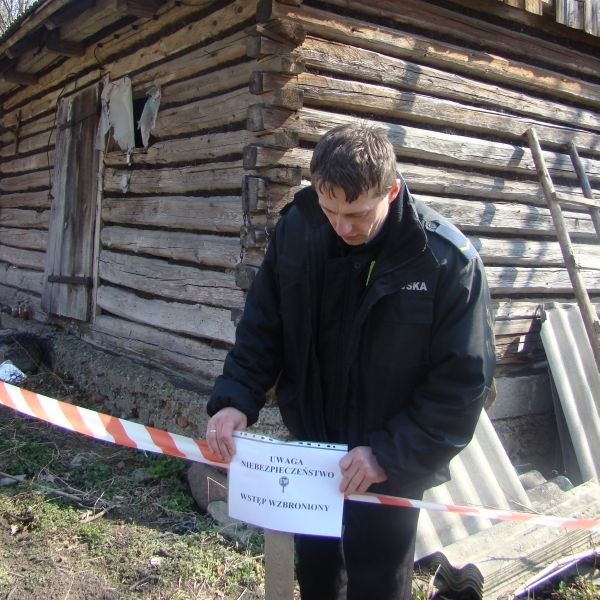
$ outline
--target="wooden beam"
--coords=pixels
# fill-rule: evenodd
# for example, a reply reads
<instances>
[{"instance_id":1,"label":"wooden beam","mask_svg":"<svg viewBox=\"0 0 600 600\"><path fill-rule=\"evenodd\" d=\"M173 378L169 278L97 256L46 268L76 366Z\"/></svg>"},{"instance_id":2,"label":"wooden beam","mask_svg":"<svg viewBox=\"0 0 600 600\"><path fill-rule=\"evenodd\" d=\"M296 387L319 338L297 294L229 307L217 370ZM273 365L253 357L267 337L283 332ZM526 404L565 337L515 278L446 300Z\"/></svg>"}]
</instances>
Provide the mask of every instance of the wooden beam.
<instances>
[{"instance_id":1,"label":"wooden beam","mask_svg":"<svg viewBox=\"0 0 600 600\"><path fill-rule=\"evenodd\" d=\"M49 30L57 29L65 25L72 25L73 21L82 14L82 13L91 8L96 4L96 0L77 0L77 2L71 2L54 13L45 20L43 24Z\"/></svg>"},{"instance_id":2,"label":"wooden beam","mask_svg":"<svg viewBox=\"0 0 600 600\"><path fill-rule=\"evenodd\" d=\"M134 170L107 168L104 175L104 191L112 193L157 194L172 195L202 193L212 190L225 190L240 191L244 173L240 159L239 163L210 163L193 166L187 166L176 169L170 168Z\"/></svg>"},{"instance_id":3,"label":"wooden beam","mask_svg":"<svg viewBox=\"0 0 600 600\"><path fill-rule=\"evenodd\" d=\"M170 138L176 135L189 133L193 135L197 135L208 129L212 131L225 126L230 126L235 122L243 123L246 118L248 106L253 98L246 86L241 88L212 97L201 99L194 102L189 102L183 105L166 108L159 111L153 134L157 139Z\"/></svg>"},{"instance_id":4,"label":"wooden beam","mask_svg":"<svg viewBox=\"0 0 600 600\"><path fill-rule=\"evenodd\" d=\"M47 231L32 229L24 229L4 227L0 227L0 238L5 244L16 247L33 250L45 251L48 243L48 236Z\"/></svg>"},{"instance_id":5,"label":"wooden beam","mask_svg":"<svg viewBox=\"0 0 600 600\"><path fill-rule=\"evenodd\" d=\"M185 302L194 302L225 308L242 308L244 303L244 294L236 285L235 276L230 270L226 272L202 269L198 267L173 263L161 258L151 258L103 250L99 256L99 276L102 280L118 286L127 287L152 296L174 299Z\"/></svg>"},{"instance_id":6,"label":"wooden beam","mask_svg":"<svg viewBox=\"0 0 600 600\"><path fill-rule=\"evenodd\" d=\"M345 43L333 42L310 36L297 52L308 68L338 75L344 79L358 79L372 84L389 85L398 89L398 94L407 91L417 91L426 95L471 104L479 104L484 108L506 110L514 114L540 120L542 116L551 122L559 121L572 128L574 124L594 130L600 130L600 126L594 107L588 109L578 106L571 106L560 99L555 80L559 77L556 73L548 71L548 77L545 82L538 82L546 95L552 95L552 100L541 100L527 91L526 79L534 76L515 67L515 76L523 78L515 90L503 87L500 99L497 85L488 76L494 70L489 60L486 73L477 74L478 68L483 66L483 56L480 62L461 50L457 52L447 49L444 54L446 65L440 64L433 67L420 64L421 59L407 60L393 55L399 53L394 47L400 45L397 36L386 36L371 30L362 32L361 37L370 34L378 37L378 50L350 47ZM581 91L585 96L599 98L600 86L577 80L576 86L582 85ZM461 73L467 54L471 61L467 76ZM426 53L430 56L435 50L427 48Z\"/></svg>"},{"instance_id":7,"label":"wooden beam","mask_svg":"<svg viewBox=\"0 0 600 600\"><path fill-rule=\"evenodd\" d=\"M196 197L184 196L137 197L132 199L118 198L105 198L102 207L102 216L103 222L137 226L147 226L200 231L207 231L237 233L242 225L243 221L239 196L230 196Z\"/></svg>"},{"instance_id":8,"label":"wooden beam","mask_svg":"<svg viewBox=\"0 0 600 600\"><path fill-rule=\"evenodd\" d=\"M537 267L533 268L504 266L493 267L486 267L486 273L490 289L493 296L522 296L527 294L533 295L558 294L570 296L572 302L575 297L568 273L566 268L541 268ZM580 271L590 293L600 294L600 276L597 270L592 269Z\"/></svg>"},{"instance_id":9,"label":"wooden beam","mask_svg":"<svg viewBox=\"0 0 600 600\"><path fill-rule=\"evenodd\" d=\"M196 303L182 303L157 299L143 298L132 292L106 285L98 287L97 302L98 306L112 314L132 321L191 336L224 342L233 343L235 335L235 327L231 319L231 311L227 309L212 307Z\"/></svg>"},{"instance_id":10,"label":"wooden beam","mask_svg":"<svg viewBox=\"0 0 600 600\"><path fill-rule=\"evenodd\" d=\"M549 87L553 95L572 98L572 94L585 96L590 106L594 107L598 96L597 85L578 78L558 76L551 70L539 68L529 64L530 57L543 54L544 60L559 70L565 68L595 76L598 72L594 57L584 51L565 51L565 46L529 36L452 11L443 10L429 3L416 0L405 0L401 5L391 0L381 0L379 9L372 8L372 3L363 3L356 0L329 0L334 4L343 4L359 11L376 12L379 18L389 18L398 22L396 30L392 21L388 27L368 23L367 18L359 20L304 6L296 10L274 3L274 17L294 19L305 27L307 34L369 49L376 49L391 56L414 58L419 65L431 65L454 71L460 71L488 81L499 81L545 93ZM422 28L425 24L433 30L439 29L455 38L459 35L469 44L485 39L487 44L499 45L497 54L471 49L437 40L401 29L403 22ZM521 61L504 58L506 52L522 57Z\"/></svg>"},{"instance_id":11,"label":"wooden beam","mask_svg":"<svg viewBox=\"0 0 600 600\"><path fill-rule=\"evenodd\" d=\"M45 252L41 252L32 250L0 245L0 261L11 264L11 265L39 271L44 271L45 256Z\"/></svg>"},{"instance_id":12,"label":"wooden beam","mask_svg":"<svg viewBox=\"0 0 600 600\"><path fill-rule=\"evenodd\" d=\"M71 41L61 38L58 30L54 30L49 33L46 43L46 48L50 51L65 56L76 57L83 56L85 49L84 45L80 42Z\"/></svg>"},{"instance_id":13,"label":"wooden beam","mask_svg":"<svg viewBox=\"0 0 600 600\"><path fill-rule=\"evenodd\" d=\"M306 31L302 25L291 20L278 18L262 24L257 25L256 32L277 41L297 46L302 44L306 37Z\"/></svg>"},{"instance_id":14,"label":"wooden beam","mask_svg":"<svg viewBox=\"0 0 600 600\"><path fill-rule=\"evenodd\" d=\"M125 14L132 15L138 17L152 17L158 10L162 4L161 0L117 0L116 5L116 9Z\"/></svg>"},{"instance_id":15,"label":"wooden beam","mask_svg":"<svg viewBox=\"0 0 600 600\"><path fill-rule=\"evenodd\" d=\"M240 249L238 237L196 234L189 232L136 229L117 226L111 226L102 228L101 239L103 247L133 253L166 258L172 260L228 269L234 269L239 260Z\"/></svg>"},{"instance_id":16,"label":"wooden beam","mask_svg":"<svg viewBox=\"0 0 600 600\"><path fill-rule=\"evenodd\" d=\"M525 0L524 5L524 9L528 12L539 15L543 15L543 4L542 0Z\"/></svg>"},{"instance_id":17,"label":"wooden beam","mask_svg":"<svg viewBox=\"0 0 600 600\"><path fill-rule=\"evenodd\" d=\"M0 282L5 285L23 290L27 290L36 294L42 294L44 274L40 271L11 267L6 263L0 262Z\"/></svg>"},{"instance_id":18,"label":"wooden beam","mask_svg":"<svg viewBox=\"0 0 600 600\"><path fill-rule=\"evenodd\" d=\"M23 85L27 85L36 84L39 79L37 75L29 73L22 72L17 70L11 70L3 72L0 76L0 80L5 82Z\"/></svg>"},{"instance_id":19,"label":"wooden beam","mask_svg":"<svg viewBox=\"0 0 600 600\"><path fill-rule=\"evenodd\" d=\"M50 209L50 198L47 190L43 191L26 192L9 194L5 193L0 195L0 208L19 208L23 209L27 208L44 209Z\"/></svg>"},{"instance_id":20,"label":"wooden beam","mask_svg":"<svg viewBox=\"0 0 600 600\"><path fill-rule=\"evenodd\" d=\"M46 32L44 28L40 27L28 35L6 49L5 53L8 58L15 59L20 57L29 51L37 49L43 46L45 40Z\"/></svg>"},{"instance_id":21,"label":"wooden beam","mask_svg":"<svg viewBox=\"0 0 600 600\"><path fill-rule=\"evenodd\" d=\"M419 85L416 92L396 89L396 84L387 78L379 84L347 80L330 76L302 73L296 77L298 88L303 91L305 105L319 107L337 107L337 113L360 112L393 116L392 120L408 124L413 121L426 123L440 129L447 127L457 130L478 132L496 139L514 140L521 144L523 132L531 125L535 126L547 145L562 150L568 142L573 141L586 152L600 154L600 134L546 121L543 117L574 123L598 118L589 111L582 111L587 114L576 115L571 108L548 101L535 100L529 104L524 96L518 101L510 101L505 94L506 103L493 109L476 106L460 101L465 88L457 94L449 93L448 99L431 96ZM254 73L250 81L250 90L259 93L282 85L281 76L267 73ZM490 98L480 85L471 87L473 96L478 95L480 99ZM436 81L428 78L429 88L438 87ZM453 84L449 80L446 84L448 91ZM529 107L521 114L525 101ZM388 69L387 75L394 78ZM534 116L537 107L539 111Z\"/></svg>"},{"instance_id":22,"label":"wooden beam","mask_svg":"<svg viewBox=\"0 0 600 600\"><path fill-rule=\"evenodd\" d=\"M83 339L105 348L113 352L118 349L145 362L157 365L162 369L166 368L179 377L189 376L195 384L202 383L210 387L214 384L214 380L221 372L227 349L218 347L214 344L187 336L176 335L171 331L165 331L120 318L107 315L98 315L89 329L83 332Z\"/></svg>"},{"instance_id":23,"label":"wooden beam","mask_svg":"<svg viewBox=\"0 0 600 600\"><path fill-rule=\"evenodd\" d=\"M266 56L286 54L293 50L294 46L286 42L275 41L267 37L261 36L250 36L247 41L247 55L252 58L261 58Z\"/></svg>"},{"instance_id":24,"label":"wooden beam","mask_svg":"<svg viewBox=\"0 0 600 600\"><path fill-rule=\"evenodd\" d=\"M14 209L3 209L0 213L0 226L39 229L48 229L50 210L45 210L41 211L35 210L24 210L16 208Z\"/></svg>"}]
</instances>

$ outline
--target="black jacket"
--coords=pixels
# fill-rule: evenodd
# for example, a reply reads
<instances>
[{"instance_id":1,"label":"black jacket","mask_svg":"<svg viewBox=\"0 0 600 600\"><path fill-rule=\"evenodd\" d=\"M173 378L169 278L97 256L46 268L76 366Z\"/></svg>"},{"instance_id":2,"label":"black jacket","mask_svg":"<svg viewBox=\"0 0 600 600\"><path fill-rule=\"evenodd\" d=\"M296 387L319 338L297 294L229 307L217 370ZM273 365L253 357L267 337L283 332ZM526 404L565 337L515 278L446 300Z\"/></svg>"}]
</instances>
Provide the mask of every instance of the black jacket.
<instances>
[{"instance_id":1,"label":"black jacket","mask_svg":"<svg viewBox=\"0 0 600 600\"><path fill-rule=\"evenodd\" d=\"M370 445L389 479L386 483L371 487L371 491L407 496L448 480L447 463L470 441L493 376L495 358L489 293L482 263L465 236L436 212L414 201L405 187L400 201L397 221L386 225L386 239L357 310L342 361L348 447ZM277 398L284 422L297 439L320 441L341 441L328 439L317 347L321 287L324 267L336 235L320 208L314 190L309 187L298 193L277 224L262 265L250 289L242 319L237 328L235 345L226 358L223 374L217 380L207 408L210 414L231 405L246 413L249 425L256 421L267 392L277 380Z\"/></svg>"}]
</instances>

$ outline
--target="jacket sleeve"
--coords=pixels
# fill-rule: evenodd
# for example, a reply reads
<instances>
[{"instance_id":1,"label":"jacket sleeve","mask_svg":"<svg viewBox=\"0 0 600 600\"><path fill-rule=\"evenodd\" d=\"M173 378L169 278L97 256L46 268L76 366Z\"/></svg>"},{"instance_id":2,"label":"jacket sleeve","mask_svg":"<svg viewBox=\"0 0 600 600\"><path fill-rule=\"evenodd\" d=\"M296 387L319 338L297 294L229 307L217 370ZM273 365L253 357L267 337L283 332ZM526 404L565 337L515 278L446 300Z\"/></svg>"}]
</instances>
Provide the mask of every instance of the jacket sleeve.
<instances>
[{"instance_id":1,"label":"jacket sleeve","mask_svg":"<svg viewBox=\"0 0 600 600\"><path fill-rule=\"evenodd\" d=\"M471 439L492 381L495 365L495 356L491 304L484 268L478 256L467 260L461 253L455 252L453 259L441 264L440 279L436 294L430 346L430 358L427 374L403 410L389 420L385 428L371 433L370 442L374 452L387 475L390 485L394 491L412 489L422 490L447 480L447 464Z\"/></svg>"},{"instance_id":2,"label":"jacket sleeve","mask_svg":"<svg viewBox=\"0 0 600 600\"><path fill-rule=\"evenodd\" d=\"M255 277L247 296L242 317L237 327L234 346L228 354L224 363L223 374L217 378L207 406L208 413L212 415L226 407L235 407L247 416L248 425L255 423L260 409L264 406L266 393L274 384L281 368L282 344L282 335L275 259L277 229L271 239L263 262Z\"/></svg>"}]
</instances>

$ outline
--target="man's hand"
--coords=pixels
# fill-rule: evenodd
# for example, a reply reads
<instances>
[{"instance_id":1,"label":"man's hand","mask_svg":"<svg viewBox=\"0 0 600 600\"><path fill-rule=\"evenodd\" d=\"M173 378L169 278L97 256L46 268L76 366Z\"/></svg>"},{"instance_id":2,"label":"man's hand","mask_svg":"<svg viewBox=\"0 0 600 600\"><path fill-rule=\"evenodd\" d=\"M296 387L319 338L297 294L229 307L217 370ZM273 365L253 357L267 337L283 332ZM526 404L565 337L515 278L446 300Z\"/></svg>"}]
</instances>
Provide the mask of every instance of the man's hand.
<instances>
[{"instance_id":1,"label":"man's hand","mask_svg":"<svg viewBox=\"0 0 600 600\"><path fill-rule=\"evenodd\" d=\"M372 450L369 446L359 446L354 448L343 457L339 462L343 478L340 485L340 491L347 495L354 493L364 493L374 483L380 483L387 480L387 476L379 464Z\"/></svg>"},{"instance_id":2,"label":"man's hand","mask_svg":"<svg viewBox=\"0 0 600 600\"><path fill-rule=\"evenodd\" d=\"M229 463L235 452L235 446L233 440L232 435L235 430L244 430L247 425L247 419L246 415L237 409L232 407L226 407L219 411L208 421L206 435L206 441L211 451L218 456L225 462Z\"/></svg>"}]
</instances>

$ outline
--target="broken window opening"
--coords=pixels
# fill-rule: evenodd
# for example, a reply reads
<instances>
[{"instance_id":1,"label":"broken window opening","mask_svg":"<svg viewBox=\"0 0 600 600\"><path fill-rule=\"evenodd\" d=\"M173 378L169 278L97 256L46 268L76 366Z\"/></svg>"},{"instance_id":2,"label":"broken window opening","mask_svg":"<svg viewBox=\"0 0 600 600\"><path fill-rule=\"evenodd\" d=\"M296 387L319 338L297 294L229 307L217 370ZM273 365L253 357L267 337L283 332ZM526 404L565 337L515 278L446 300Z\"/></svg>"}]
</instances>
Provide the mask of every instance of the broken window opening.
<instances>
[{"instance_id":1,"label":"broken window opening","mask_svg":"<svg viewBox=\"0 0 600 600\"><path fill-rule=\"evenodd\" d=\"M133 121L136 126L134 128L134 148L145 148L147 144L144 144L141 128L139 125L146 102L147 98L148 97L144 96L133 100Z\"/></svg>"},{"instance_id":2,"label":"broken window opening","mask_svg":"<svg viewBox=\"0 0 600 600\"><path fill-rule=\"evenodd\" d=\"M131 84L130 77L125 77L110 83L107 76L104 82L102 94L102 113L97 136L97 148L103 149L105 145L106 134L110 132L110 137L106 146L106 151L111 152L119 149L126 152L129 157L135 149L147 148L151 131L155 126L160 100L160 88L154 86L144 95L134 99Z\"/></svg>"}]
</instances>

